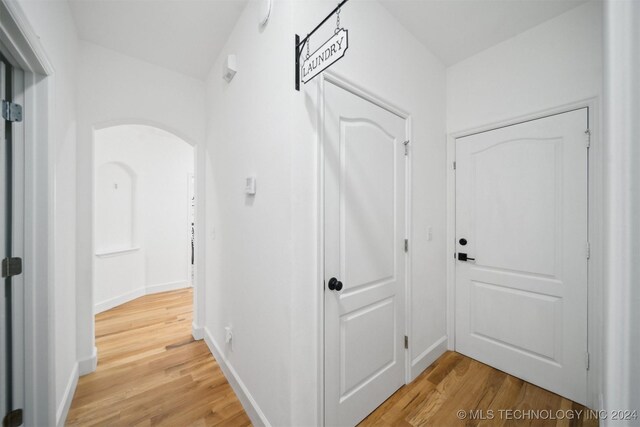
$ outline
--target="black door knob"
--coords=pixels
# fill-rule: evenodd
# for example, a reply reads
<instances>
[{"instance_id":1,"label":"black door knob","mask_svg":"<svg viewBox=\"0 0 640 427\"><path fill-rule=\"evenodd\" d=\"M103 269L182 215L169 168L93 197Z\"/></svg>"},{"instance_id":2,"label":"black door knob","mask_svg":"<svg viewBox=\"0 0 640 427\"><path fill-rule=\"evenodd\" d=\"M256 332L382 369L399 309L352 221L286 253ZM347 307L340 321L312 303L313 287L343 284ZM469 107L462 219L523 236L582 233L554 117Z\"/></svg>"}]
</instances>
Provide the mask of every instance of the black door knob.
<instances>
[{"instance_id":1,"label":"black door knob","mask_svg":"<svg viewBox=\"0 0 640 427\"><path fill-rule=\"evenodd\" d=\"M336 291L341 291L343 287L343 286L342 282L341 282L334 277L329 280L328 285L329 290Z\"/></svg>"}]
</instances>

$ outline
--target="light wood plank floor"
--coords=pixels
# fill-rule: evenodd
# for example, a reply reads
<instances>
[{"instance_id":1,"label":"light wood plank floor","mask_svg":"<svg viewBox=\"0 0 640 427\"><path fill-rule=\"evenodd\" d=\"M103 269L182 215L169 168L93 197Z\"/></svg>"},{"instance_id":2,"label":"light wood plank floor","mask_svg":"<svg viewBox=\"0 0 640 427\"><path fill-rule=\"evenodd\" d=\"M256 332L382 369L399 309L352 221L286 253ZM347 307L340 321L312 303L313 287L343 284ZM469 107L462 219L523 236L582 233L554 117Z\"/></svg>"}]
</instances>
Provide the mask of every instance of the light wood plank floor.
<instances>
[{"instance_id":1,"label":"light wood plank floor","mask_svg":"<svg viewBox=\"0 0 640 427\"><path fill-rule=\"evenodd\" d=\"M96 336L99 358L97 371L80 379L67 420L67 426L205 426L212 425L245 426L251 423L204 341L194 341L191 336L192 306L192 290L180 290L142 297L96 316ZM362 422L360 426L506 426L519 425L566 426L598 426L594 419L554 420L518 420L501 417L499 410L586 410L582 406L455 352L447 352L413 382L401 388ZM494 410L494 420L458 419L457 410Z\"/></svg>"},{"instance_id":2,"label":"light wood plank floor","mask_svg":"<svg viewBox=\"0 0 640 427\"><path fill-rule=\"evenodd\" d=\"M67 426L156 426L207 426L211 425L242 426L251 424L236 396L203 341L194 341L191 335L192 311L192 291L187 289L145 296L102 313L96 315L96 342L98 349L98 366L96 372L80 378L67 419Z\"/></svg>"},{"instance_id":3,"label":"light wood plank floor","mask_svg":"<svg viewBox=\"0 0 640 427\"><path fill-rule=\"evenodd\" d=\"M455 352L447 352L410 384L402 387L363 421L360 426L598 426L597 421L584 412L588 409L583 406ZM566 417L567 412L557 413L558 410L567 411L574 415L581 415L580 419L557 419ZM476 418L484 417L485 419L470 419L471 411L483 411L474 413ZM465 419L460 419L457 414L460 410L465 411ZM540 410L537 414L529 410ZM493 418L488 414L493 410ZM535 419L522 419L528 417Z\"/></svg>"}]
</instances>

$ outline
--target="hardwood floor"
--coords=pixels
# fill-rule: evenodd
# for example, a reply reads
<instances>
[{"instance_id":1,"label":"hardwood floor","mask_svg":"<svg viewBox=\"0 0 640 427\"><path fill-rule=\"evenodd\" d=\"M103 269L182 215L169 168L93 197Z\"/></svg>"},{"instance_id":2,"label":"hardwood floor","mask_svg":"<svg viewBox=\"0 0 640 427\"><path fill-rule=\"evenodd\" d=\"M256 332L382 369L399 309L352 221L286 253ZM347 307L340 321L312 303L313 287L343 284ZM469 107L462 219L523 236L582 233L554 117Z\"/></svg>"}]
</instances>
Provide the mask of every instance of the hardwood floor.
<instances>
[{"instance_id":1,"label":"hardwood floor","mask_svg":"<svg viewBox=\"0 0 640 427\"><path fill-rule=\"evenodd\" d=\"M541 426L598 426L597 420L586 413L587 409L583 406L455 352L447 352L410 384L402 387L363 421L360 426ZM458 411L464 411L464 417L458 418ZM578 419L568 419L568 417L580 415Z\"/></svg>"},{"instance_id":2,"label":"hardwood floor","mask_svg":"<svg viewBox=\"0 0 640 427\"><path fill-rule=\"evenodd\" d=\"M192 306L192 290L180 290L142 297L96 316L96 340L99 358L97 371L80 379L67 420L67 426L207 426L211 425L246 426L251 423L204 341L194 341L191 336ZM585 413L578 419L520 419L530 410L548 410L555 416L557 410L585 411L585 407L454 352L448 352L410 384L401 388L362 422L360 426L500 426L523 425L564 426L598 426L597 420L585 418ZM458 410L465 410L466 419L458 419ZM508 415L500 410L526 411ZM475 418L482 416L486 419L471 419L473 409ZM493 419L488 419L489 411L493 411Z\"/></svg>"},{"instance_id":3,"label":"hardwood floor","mask_svg":"<svg viewBox=\"0 0 640 427\"><path fill-rule=\"evenodd\" d=\"M102 313L96 315L96 341L99 359L96 372L80 378L67 419L67 426L156 426L207 426L211 425L242 426L250 425L250 421L204 341L194 341L191 335L192 311L192 291L188 289L145 296Z\"/></svg>"}]
</instances>

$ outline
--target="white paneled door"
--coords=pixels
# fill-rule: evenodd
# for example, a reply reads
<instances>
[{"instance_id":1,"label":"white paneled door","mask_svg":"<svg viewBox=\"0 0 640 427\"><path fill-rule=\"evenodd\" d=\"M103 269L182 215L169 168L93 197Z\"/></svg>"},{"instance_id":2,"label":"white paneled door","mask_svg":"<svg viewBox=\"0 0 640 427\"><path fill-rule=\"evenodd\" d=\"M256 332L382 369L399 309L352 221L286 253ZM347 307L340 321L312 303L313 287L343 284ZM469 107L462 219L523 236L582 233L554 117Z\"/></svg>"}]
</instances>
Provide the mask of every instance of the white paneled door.
<instances>
[{"instance_id":1,"label":"white paneled door","mask_svg":"<svg viewBox=\"0 0 640 427\"><path fill-rule=\"evenodd\" d=\"M588 239L587 229L588 112L586 108L456 139L456 284L455 347L459 352L582 404L586 404L587 378L587 285Z\"/></svg>"},{"instance_id":2,"label":"white paneled door","mask_svg":"<svg viewBox=\"0 0 640 427\"><path fill-rule=\"evenodd\" d=\"M404 142L406 138L405 119L370 101L327 81L325 85L325 100L323 138L324 143L325 287L325 425L330 426L354 426L404 384L405 364L404 346L405 228L405 208L406 166Z\"/></svg>"}]
</instances>

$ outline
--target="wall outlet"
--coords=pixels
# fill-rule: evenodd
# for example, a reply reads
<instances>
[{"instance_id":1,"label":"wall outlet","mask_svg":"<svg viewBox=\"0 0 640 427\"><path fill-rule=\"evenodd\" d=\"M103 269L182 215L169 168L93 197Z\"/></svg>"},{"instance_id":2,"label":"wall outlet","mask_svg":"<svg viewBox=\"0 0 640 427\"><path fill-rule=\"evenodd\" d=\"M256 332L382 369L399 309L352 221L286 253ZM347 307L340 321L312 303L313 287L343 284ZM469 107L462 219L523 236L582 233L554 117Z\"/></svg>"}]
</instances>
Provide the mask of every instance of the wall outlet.
<instances>
[{"instance_id":1,"label":"wall outlet","mask_svg":"<svg viewBox=\"0 0 640 427\"><path fill-rule=\"evenodd\" d=\"M226 326L225 329L225 342L228 344L232 343L233 335L232 327L230 326Z\"/></svg>"}]
</instances>

